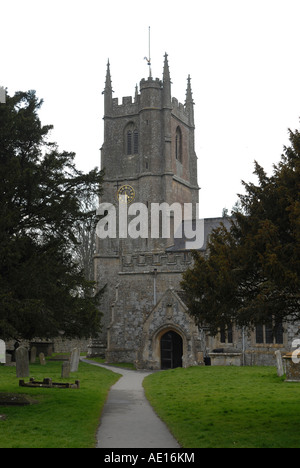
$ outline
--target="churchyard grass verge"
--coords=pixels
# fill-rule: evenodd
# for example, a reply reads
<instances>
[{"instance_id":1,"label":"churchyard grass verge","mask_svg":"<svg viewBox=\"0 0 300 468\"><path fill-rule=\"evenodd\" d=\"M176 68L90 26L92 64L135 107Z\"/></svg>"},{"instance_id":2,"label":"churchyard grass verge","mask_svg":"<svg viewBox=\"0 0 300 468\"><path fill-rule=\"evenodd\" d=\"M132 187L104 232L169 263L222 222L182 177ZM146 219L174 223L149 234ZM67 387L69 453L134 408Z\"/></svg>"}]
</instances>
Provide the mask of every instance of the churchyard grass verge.
<instances>
[{"instance_id":1,"label":"churchyard grass verge","mask_svg":"<svg viewBox=\"0 0 300 468\"><path fill-rule=\"evenodd\" d=\"M167 425L182 447L189 448L300 448L300 384L284 382L285 377L279 378L275 367L213 367L194 367L186 369L176 369L152 374L144 379L144 386L147 397L159 416Z\"/></svg>"},{"instance_id":2,"label":"churchyard grass verge","mask_svg":"<svg viewBox=\"0 0 300 468\"><path fill-rule=\"evenodd\" d=\"M102 409L107 397L110 387L117 381L120 376L104 369L80 362L78 372L71 373L69 379L60 379L62 362L47 361L46 367L36 364L30 364L30 376L42 381L46 376L57 382L74 382L80 379L80 389L49 389L45 388L37 389L18 387L19 381L16 377L16 369L12 367L6 367L0 366L0 393L7 392L25 394L39 402L29 406L0 406L0 415L5 415L5 419L0 419L0 448L93 448L96 444L96 431L99 424Z\"/></svg>"}]
</instances>

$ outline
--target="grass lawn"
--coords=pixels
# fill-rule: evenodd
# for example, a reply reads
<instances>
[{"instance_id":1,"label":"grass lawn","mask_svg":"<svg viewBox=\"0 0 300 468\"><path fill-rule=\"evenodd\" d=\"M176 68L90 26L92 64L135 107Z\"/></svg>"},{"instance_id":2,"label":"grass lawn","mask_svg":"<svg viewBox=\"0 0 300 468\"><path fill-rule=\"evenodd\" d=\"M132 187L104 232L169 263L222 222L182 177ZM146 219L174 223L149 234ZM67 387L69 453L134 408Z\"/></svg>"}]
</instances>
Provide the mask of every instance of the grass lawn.
<instances>
[{"instance_id":1,"label":"grass lawn","mask_svg":"<svg viewBox=\"0 0 300 468\"><path fill-rule=\"evenodd\" d=\"M97 428L99 424L101 412L110 388L120 376L104 369L80 362L78 372L71 373L69 379L60 379L62 362L53 362L47 361L46 367L36 364L30 364L30 376L38 380L42 380L46 377L52 378L53 382L74 382L80 379L80 389L50 389L42 388L38 389L19 387L19 381L16 377L16 371L14 367L8 367L0 366L0 393L7 392L25 394L40 403L27 406L0 406L0 415L5 415L6 419L0 418L0 448L90 448L95 447L96 441L95 437Z\"/></svg>"},{"instance_id":2,"label":"grass lawn","mask_svg":"<svg viewBox=\"0 0 300 468\"><path fill-rule=\"evenodd\" d=\"M300 448L300 384L294 383L285 383L283 378L277 377L276 367L195 367L154 373L144 380L144 386L147 397L158 414L166 423L183 448Z\"/></svg>"}]
</instances>

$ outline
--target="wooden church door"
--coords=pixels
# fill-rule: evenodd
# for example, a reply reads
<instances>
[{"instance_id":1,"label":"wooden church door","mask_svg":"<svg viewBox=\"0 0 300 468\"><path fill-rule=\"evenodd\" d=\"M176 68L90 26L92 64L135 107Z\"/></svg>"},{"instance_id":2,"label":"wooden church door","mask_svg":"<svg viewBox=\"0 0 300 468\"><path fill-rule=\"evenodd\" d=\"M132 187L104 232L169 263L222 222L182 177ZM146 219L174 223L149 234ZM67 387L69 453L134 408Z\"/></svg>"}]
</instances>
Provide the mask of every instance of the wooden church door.
<instances>
[{"instance_id":1,"label":"wooden church door","mask_svg":"<svg viewBox=\"0 0 300 468\"><path fill-rule=\"evenodd\" d=\"M161 369L170 369L180 367L182 367L182 363L183 345L182 339L179 334L173 331L169 331L163 335L161 339Z\"/></svg>"}]
</instances>

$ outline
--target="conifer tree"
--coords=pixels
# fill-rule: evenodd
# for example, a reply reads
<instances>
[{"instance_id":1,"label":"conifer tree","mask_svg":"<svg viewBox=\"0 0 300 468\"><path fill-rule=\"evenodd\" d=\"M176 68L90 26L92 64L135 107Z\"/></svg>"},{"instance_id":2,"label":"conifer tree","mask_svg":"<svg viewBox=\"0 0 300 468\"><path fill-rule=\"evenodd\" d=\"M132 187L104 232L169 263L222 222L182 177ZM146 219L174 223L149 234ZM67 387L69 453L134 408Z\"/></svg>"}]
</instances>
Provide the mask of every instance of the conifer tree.
<instances>
[{"instance_id":1,"label":"conifer tree","mask_svg":"<svg viewBox=\"0 0 300 468\"><path fill-rule=\"evenodd\" d=\"M255 172L258 180L257 184L244 182L245 194L241 195L234 211L229 231L222 225L212 233L209 241L207 254L204 258L199 252L194 252L194 266L185 273L182 284L190 311L198 323L208 325L214 335L222 327L232 323L243 326L252 326L258 324L273 323L274 328L279 327L283 321L295 322L300 320L300 133L289 131L291 146L285 147L279 163L273 167L273 174L269 177L262 167L255 161Z\"/></svg>"},{"instance_id":2,"label":"conifer tree","mask_svg":"<svg viewBox=\"0 0 300 468\"><path fill-rule=\"evenodd\" d=\"M0 104L0 178L1 182L0 205L0 334L1 338L25 339L55 337L63 330L66 337L80 337L92 335L99 331L101 318L98 306L99 297L94 294L94 285L85 279L72 254L76 241L74 234L74 224L95 217L95 213L83 212L80 201L83 194L99 194L101 186L103 174L95 169L86 174L76 169L74 161L75 153L60 152L57 145L49 141L49 133L53 127L50 125L42 126L38 113L43 101L38 99L34 91L28 92L17 92L13 97L7 96L6 104Z\"/></svg>"}]
</instances>

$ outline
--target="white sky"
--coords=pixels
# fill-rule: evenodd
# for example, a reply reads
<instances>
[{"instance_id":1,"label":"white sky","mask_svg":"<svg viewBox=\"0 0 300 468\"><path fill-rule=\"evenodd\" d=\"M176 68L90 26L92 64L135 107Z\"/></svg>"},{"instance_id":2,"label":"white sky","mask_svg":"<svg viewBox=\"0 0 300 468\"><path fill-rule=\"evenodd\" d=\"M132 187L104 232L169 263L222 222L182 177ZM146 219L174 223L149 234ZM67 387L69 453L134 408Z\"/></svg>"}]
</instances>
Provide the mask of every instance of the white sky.
<instances>
[{"instance_id":1,"label":"white sky","mask_svg":"<svg viewBox=\"0 0 300 468\"><path fill-rule=\"evenodd\" d=\"M184 104L188 73L191 75L195 106L196 146L200 192L200 217L220 216L224 207L231 209L242 189L241 180L254 181L253 163L255 159L270 173L273 164L279 161L284 145L288 145L288 128L299 129L300 105L300 61L299 57L300 35L300 0L164 0L140 1L108 0L0 0L0 85L7 87L10 95L19 90L35 89L39 97L45 100L40 114L43 124L54 124L52 139L57 142L61 150L77 152L76 163L80 169L87 171L99 165L100 157L99 149L103 141L103 96L107 59L110 58L114 97L133 96L136 83L148 76L148 67L144 58L148 53L148 27L151 26L152 77L162 78L164 53L168 52L172 86L172 95Z\"/></svg>"}]
</instances>

